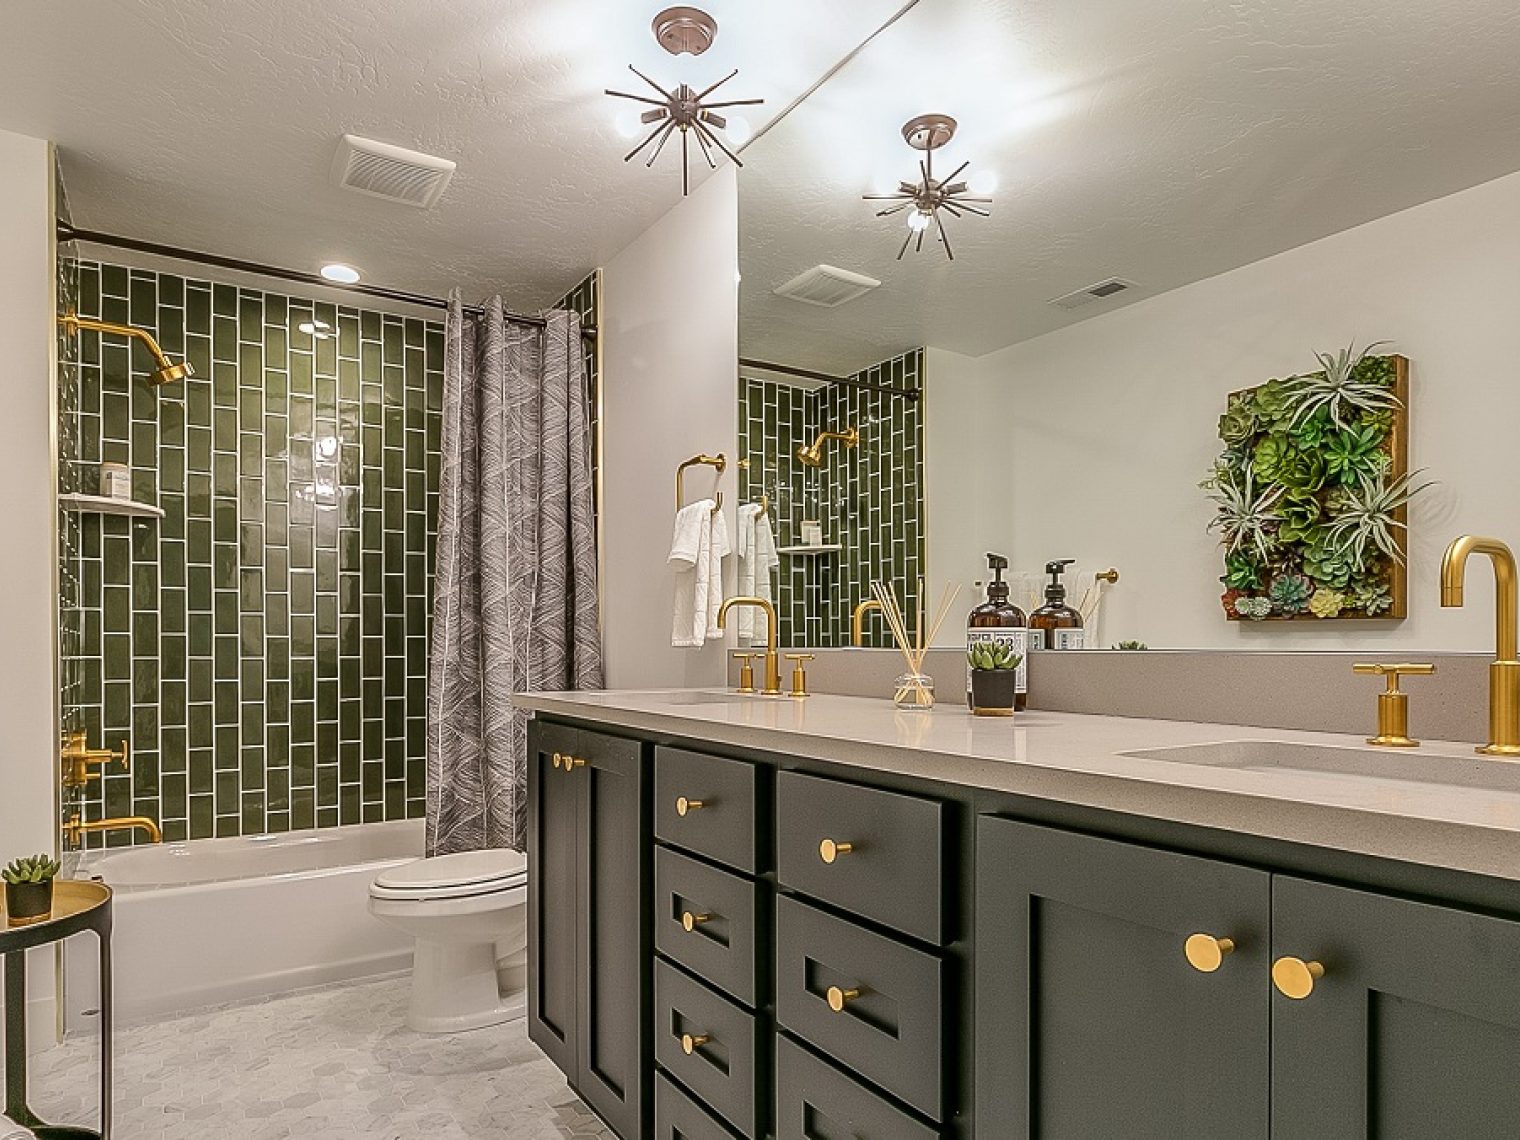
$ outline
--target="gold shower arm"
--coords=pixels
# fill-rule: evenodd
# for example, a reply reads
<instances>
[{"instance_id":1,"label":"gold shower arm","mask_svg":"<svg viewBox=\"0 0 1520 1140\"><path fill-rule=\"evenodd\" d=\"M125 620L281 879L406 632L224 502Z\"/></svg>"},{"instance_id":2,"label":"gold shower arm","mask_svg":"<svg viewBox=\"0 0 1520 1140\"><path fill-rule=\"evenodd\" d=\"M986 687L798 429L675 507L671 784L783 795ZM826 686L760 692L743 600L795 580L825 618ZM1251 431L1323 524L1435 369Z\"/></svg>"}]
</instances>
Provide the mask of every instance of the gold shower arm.
<instances>
[{"instance_id":1,"label":"gold shower arm","mask_svg":"<svg viewBox=\"0 0 1520 1140\"><path fill-rule=\"evenodd\" d=\"M193 370L188 361L176 365L168 358L152 335L145 330L130 326L81 317L74 313L70 312L59 316L58 321L69 335L75 335L83 328L140 340L151 354L157 366L152 377L153 384L160 385L180 380L193 375Z\"/></svg>"}]
</instances>

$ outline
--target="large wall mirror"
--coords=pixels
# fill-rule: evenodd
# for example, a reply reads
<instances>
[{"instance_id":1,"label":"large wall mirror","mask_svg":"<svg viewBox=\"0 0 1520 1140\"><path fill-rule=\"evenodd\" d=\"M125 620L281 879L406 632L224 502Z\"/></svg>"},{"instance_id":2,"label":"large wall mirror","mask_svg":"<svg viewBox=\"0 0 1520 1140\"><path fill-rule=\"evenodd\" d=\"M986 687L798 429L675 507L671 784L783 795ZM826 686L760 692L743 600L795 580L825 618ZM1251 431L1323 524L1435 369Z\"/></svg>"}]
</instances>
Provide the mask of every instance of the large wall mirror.
<instances>
[{"instance_id":1,"label":"large wall mirror","mask_svg":"<svg viewBox=\"0 0 1520 1140\"><path fill-rule=\"evenodd\" d=\"M1052 6L920 0L745 151L741 177L740 488L764 512L776 551L757 564L770 578L786 646L849 646L853 612L879 578L914 605L921 578L935 600L948 582L962 589L939 643L960 642L963 613L984 599L988 551L1007 556L1013 600L1028 612L1044 603L1045 565L1068 558L1067 600L1088 613L1087 647L1478 651L1492 647L1493 577L1475 562L1465 609L1441 609L1437 577L1443 549L1459 533L1491 534L1520 546L1520 483L1513 458L1520 406L1516 329L1520 303L1520 110L1508 9L1488 0L1465 4L1460 18L1407 1L1221 8L1204 0ZM891 644L872 614L863 643Z\"/></svg>"}]
</instances>

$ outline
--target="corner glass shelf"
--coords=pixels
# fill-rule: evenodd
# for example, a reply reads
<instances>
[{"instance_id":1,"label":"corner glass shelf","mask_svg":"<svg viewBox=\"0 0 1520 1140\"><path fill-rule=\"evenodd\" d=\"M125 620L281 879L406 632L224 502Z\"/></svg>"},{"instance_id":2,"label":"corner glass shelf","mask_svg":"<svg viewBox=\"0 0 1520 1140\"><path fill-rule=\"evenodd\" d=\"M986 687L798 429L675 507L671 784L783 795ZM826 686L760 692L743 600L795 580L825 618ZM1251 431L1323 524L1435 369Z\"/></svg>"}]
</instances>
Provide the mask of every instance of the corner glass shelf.
<instances>
[{"instance_id":1,"label":"corner glass shelf","mask_svg":"<svg viewBox=\"0 0 1520 1140\"><path fill-rule=\"evenodd\" d=\"M74 493L58 495L59 506L71 511L133 517L162 519L165 514L163 509L153 505L105 496Z\"/></svg>"},{"instance_id":2,"label":"corner glass shelf","mask_svg":"<svg viewBox=\"0 0 1520 1140\"><path fill-rule=\"evenodd\" d=\"M843 549L842 544L824 544L820 545L796 545L777 548L777 554L792 556L808 556L838 553Z\"/></svg>"}]
</instances>

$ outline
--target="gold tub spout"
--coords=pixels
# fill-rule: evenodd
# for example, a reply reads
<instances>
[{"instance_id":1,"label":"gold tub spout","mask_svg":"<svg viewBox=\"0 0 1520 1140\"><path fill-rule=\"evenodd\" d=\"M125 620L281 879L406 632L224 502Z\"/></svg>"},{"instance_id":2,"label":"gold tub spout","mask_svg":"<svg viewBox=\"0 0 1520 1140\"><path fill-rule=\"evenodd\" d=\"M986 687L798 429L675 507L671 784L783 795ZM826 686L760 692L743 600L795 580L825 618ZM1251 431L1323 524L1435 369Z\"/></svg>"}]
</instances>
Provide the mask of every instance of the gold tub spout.
<instances>
[{"instance_id":1,"label":"gold tub spout","mask_svg":"<svg viewBox=\"0 0 1520 1140\"><path fill-rule=\"evenodd\" d=\"M1520 756L1520 658L1520 588L1517 584L1517 567L1514 555L1507 545L1494 538L1465 535L1454 540L1444 553L1440 574L1442 607L1461 607L1464 603L1465 568L1469 555L1484 554L1491 560L1495 577L1496 599L1496 659L1490 666L1489 743L1476 749L1480 754L1509 757Z\"/></svg>"},{"instance_id":2,"label":"gold tub spout","mask_svg":"<svg viewBox=\"0 0 1520 1140\"><path fill-rule=\"evenodd\" d=\"M774 606L767 600L754 596L735 596L724 601L718 614L718 625L720 629L726 628L726 616L733 606L750 605L760 607L765 614L767 622L767 639L764 659L765 669L764 695L781 695L778 640L779 636L779 624Z\"/></svg>"},{"instance_id":3,"label":"gold tub spout","mask_svg":"<svg viewBox=\"0 0 1520 1140\"><path fill-rule=\"evenodd\" d=\"M883 607L879 601L872 599L868 599L861 602L855 607L852 614L852 647L864 647L864 624L866 615L873 610L881 612Z\"/></svg>"},{"instance_id":4,"label":"gold tub spout","mask_svg":"<svg viewBox=\"0 0 1520 1140\"><path fill-rule=\"evenodd\" d=\"M164 840L159 825L150 818L142 816L111 818L86 822L76 813L65 822L62 829L66 845L72 848L78 846L83 836L88 833L132 829L139 829L146 832L151 842L160 843Z\"/></svg>"}]
</instances>

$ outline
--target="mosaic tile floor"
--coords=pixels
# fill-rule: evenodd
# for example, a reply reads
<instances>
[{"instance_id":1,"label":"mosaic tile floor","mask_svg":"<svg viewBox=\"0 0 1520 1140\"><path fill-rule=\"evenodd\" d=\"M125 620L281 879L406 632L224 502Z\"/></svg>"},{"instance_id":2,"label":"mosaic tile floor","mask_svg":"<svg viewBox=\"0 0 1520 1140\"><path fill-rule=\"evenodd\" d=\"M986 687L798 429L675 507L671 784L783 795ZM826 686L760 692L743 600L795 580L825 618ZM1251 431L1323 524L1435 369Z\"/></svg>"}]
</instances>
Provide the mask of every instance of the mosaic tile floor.
<instances>
[{"instance_id":1,"label":"mosaic tile floor","mask_svg":"<svg viewBox=\"0 0 1520 1140\"><path fill-rule=\"evenodd\" d=\"M386 1140L561 1140L566 1137L613 1139L569 1089L561 1075L526 1038L526 1021L444 1038L423 1037L403 1027L408 981L405 977L328 988L120 1029L116 1034L115 1137L119 1140ZM81 1037L34 1059L31 1104L46 1120L95 1125L96 1041Z\"/></svg>"}]
</instances>

